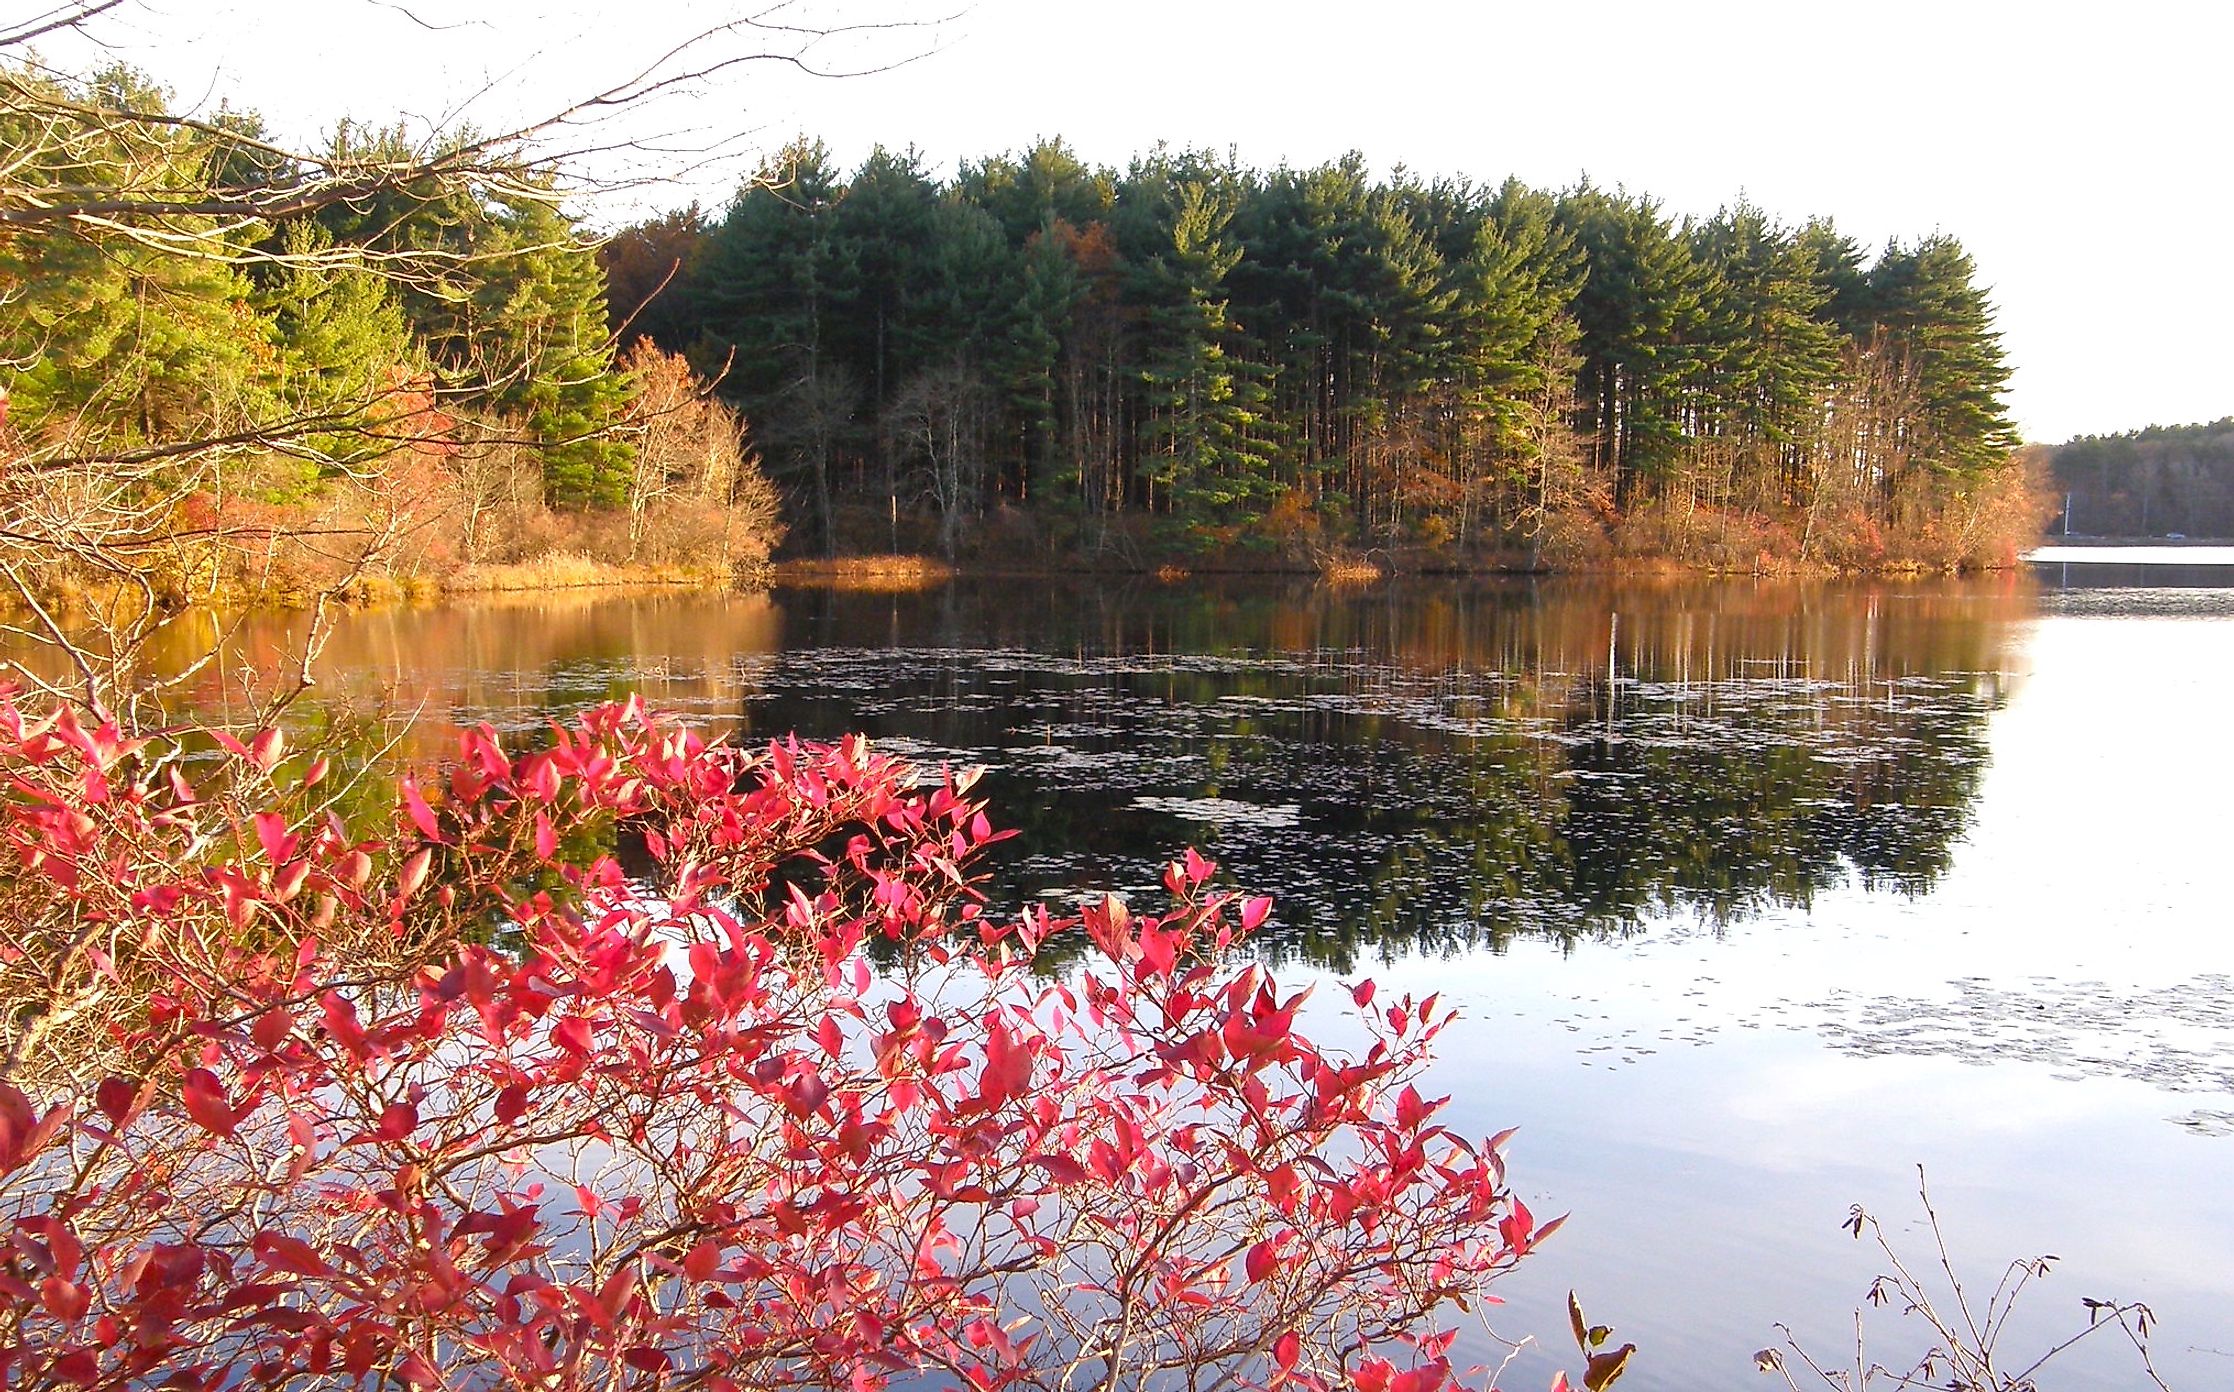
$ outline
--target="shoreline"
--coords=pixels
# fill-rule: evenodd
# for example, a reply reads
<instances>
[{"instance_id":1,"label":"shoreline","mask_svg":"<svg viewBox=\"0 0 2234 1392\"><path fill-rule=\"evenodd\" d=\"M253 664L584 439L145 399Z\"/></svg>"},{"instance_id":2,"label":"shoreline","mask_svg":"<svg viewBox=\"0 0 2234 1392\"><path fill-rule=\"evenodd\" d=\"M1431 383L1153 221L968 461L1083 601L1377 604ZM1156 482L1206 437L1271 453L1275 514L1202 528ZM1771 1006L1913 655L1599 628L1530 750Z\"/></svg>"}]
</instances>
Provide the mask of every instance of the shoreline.
<instances>
[{"instance_id":1,"label":"shoreline","mask_svg":"<svg viewBox=\"0 0 2234 1392\"><path fill-rule=\"evenodd\" d=\"M922 591L965 580L1094 579L1144 581L1170 586L1211 579L1310 581L1337 588L1360 588L1409 580L1596 578L1626 580L1760 580L1779 581L1904 580L2004 573L2032 565L2081 560L2057 551L2110 553L2123 563L2192 564L2178 553L2229 551L2234 543L2205 541L2144 545L2103 539L2065 546L2059 539L2022 552L2005 565L1948 569L1908 563L1863 569L1822 564L1733 567L1689 563L1667 556L1618 557L1565 566L1510 557L1468 565L1449 558L1373 553L1308 561L1187 557L1110 563L1103 557L1069 563L953 561L911 552L779 560L738 573L664 566L610 566L570 556L512 565L466 567L448 576L365 576L327 595L330 602L353 609L601 592L742 593L782 588L892 594ZM294 590L235 590L193 597L165 609L213 604L228 609L304 609L316 606L321 596ZM67 608L94 602L90 594L75 591L60 597Z\"/></svg>"},{"instance_id":2,"label":"shoreline","mask_svg":"<svg viewBox=\"0 0 2234 1392\"><path fill-rule=\"evenodd\" d=\"M1881 578L1905 579L2012 571L2028 564L2023 553L2000 565L1947 568L1903 561L1864 569L1819 563L1737 566L1696 563L1665 556L1613 557L1566 565L1514 556L1474 561L1377 552L1311 560L1241 559L1174 555L1114 563L1098 558L1068 562L946 562L920 554L870 555L776 561L770 579L776 585L804 588L908 588L941 584L958 579L1132 578L1176 585L1197 578L1311 579L1334 585L1365 585L1403 579L1530 578L1569 577L1818 580Z\"/></svg>"}]
</instances>

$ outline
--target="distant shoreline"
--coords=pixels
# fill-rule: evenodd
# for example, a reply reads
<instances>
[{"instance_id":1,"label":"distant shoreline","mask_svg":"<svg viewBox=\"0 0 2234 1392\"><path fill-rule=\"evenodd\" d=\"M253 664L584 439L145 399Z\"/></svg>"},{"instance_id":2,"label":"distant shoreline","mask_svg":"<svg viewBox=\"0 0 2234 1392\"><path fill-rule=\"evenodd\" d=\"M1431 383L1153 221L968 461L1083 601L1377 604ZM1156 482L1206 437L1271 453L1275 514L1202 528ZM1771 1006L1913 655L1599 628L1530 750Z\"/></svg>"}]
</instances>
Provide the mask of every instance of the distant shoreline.
<instances>
[{"instance_id":1,"label":"distant shoreline","mask_svg":"<svg viewBox=\"0 0 2234 1392\"><path fill-rule=\"evenodd\" d=\"M2124 541L2112 539L2073 539L2044 544L2025 553L2023 559L2032 563L2048 564L2234 566L2234 542L2222 539Z\"/></svg>"},{"instance_id":2,"label":"distant shoreline","mask_svg":"<svg viewBox=\"0 0 2234 1392\"><path fill-rule=\"evenodd\" d=\"M2142 535L2123 536L2109 535L2052 535L2041 539L2040 548L2093 549L2115 547L2171 549L2203 547L2234 547L2234 537Z\"/></svg>"}]
</instances>

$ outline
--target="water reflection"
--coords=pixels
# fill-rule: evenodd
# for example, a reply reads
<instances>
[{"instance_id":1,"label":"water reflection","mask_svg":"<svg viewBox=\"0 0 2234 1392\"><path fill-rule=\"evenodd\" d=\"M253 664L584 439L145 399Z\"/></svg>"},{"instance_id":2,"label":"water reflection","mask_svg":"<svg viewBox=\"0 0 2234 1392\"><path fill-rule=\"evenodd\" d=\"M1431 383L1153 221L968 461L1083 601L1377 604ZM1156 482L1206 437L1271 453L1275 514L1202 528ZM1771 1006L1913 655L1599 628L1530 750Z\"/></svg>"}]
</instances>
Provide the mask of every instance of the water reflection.
<instances>
[{"instance_id":1,"label":"water reflection","mask_svg":"<svg viewBox=\"0 0 2234 1392\"><path fill-rule=\"evenodd\" d=\"M485 596L468 603L345 611L337 617L313 667L315 687L290 718L317 725L355 721L365 751L391 746L388 756L438 760L452 751L457 726L483 720L523 733L549 718L637 691L661 707L709 720L732 716L750 687L754 666L778 646L782 616L768 597L583 590L546 594ZM193 610L176 618L150 647L150 668L157 677L187 671L212 649L217 655L165 698L179 715L244 720L275 694L292 686L301 668L309 621L303 613L222 614ZM53 680L67 676L56 652L17 640L0 644L0 653Z\"/></svg>"},{"instance_id":2,"label":"water reflection","mask_svg":"<svg viewBox=\"0 0 2234 1392\"><path fill-rule=\"evenodd\" d=\"M988 765L997 810L1022 832L1004 874L1014 894L1150 889L1160 862L1186 843L1215 852L1238 882L1279 896L1274 944L1340 968L1363 954L1499 946L1515 934L1621 930L1673 911L1722 922L1772 904L1800 905L1850 878L1889 891L1921 893L1945 870L1984 765L1983 720L2008 694L2000 637L2031 601L2022 587L1624 587L1566 584L1420 587L1357 596L1310 589L1005 591L956 587L932 596L786 595L786 650L750 698L751 727L764 733L860 728L927 758Z\"/></svg>"},{"instance_id":3,"label":"water reflection","mask_svg":"<svg viewBox=\"0 0 2234 1392\"><path fill-rule=\"evenodd\" d=\"M2023 584L1905 586L1451 584L1340 592L1310 585L1195 587L984 582L901 596L796 591L765 597L567 595L347 614L331 633L300 720L362 722L355 744L370 759L392 737L406 756L440 757L453 723L487 719L528 739L541 720L631 691L702 718L736 720L752 735L866 733L926 761L986 766L997 817L1020 830L997 870L1002 898L1153 888L1162 862L1190 843L1221 857L1236 882L1278 896L1273 947L1341 968L1363 955L1499 947L1515 935L1620 931L1673 912L1719 924L1849 883L1913 895L1936 883L1967 820L1985 758L1984 719L2008 695L2002 637L2033 602ZM304 634L300 617L196 618L178 624L169 661L220 640L224 655L184 690L186 703L226 715L287 679Z\"/></svg>"}]
</instances>

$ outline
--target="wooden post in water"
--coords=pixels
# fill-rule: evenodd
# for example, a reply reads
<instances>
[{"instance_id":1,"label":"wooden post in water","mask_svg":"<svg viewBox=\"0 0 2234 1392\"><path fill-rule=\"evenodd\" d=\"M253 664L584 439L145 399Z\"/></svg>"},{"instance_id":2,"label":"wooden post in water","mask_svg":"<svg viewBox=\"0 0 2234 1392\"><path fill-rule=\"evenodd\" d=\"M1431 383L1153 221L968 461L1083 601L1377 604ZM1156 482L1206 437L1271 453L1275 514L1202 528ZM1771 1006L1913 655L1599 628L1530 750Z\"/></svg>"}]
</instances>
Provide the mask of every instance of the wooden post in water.
<instances>
[{"instance_id":1,"label":"wooden post in water","mask_svg":"<svg viewBox=\"0 0 2234 1392\"><path fill-rule=\"evenodd\" d=\"M1610 615L1606 685L1605 734L1610 739L1614 727L1616 698L1617 646L1619 619L1618 610L1613 610Z\"/></svg>"}]
</instances>

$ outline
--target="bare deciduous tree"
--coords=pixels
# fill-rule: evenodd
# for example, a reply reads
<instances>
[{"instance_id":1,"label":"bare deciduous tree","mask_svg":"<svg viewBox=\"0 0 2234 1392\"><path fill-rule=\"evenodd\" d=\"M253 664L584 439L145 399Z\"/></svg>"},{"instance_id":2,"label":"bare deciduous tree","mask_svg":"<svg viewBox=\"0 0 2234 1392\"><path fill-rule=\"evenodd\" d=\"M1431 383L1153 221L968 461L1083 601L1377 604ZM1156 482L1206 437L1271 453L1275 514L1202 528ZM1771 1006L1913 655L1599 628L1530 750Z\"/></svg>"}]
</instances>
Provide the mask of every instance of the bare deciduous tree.
<instances>
[{"instance_id":1,"label":"bare deciduous tree","mask_svg":"<svg viewBox=\"0 0 2234 1392\"><path fill-rule=\"evenodd\" d=\"M975 514L984 492L986 436L991 414L988 392L981 378L961 363L925 371L911 380L895 397L887 412L887 431L906 455L918 458L925 491L932 500L940 517L939 540L942 553L952 559L966 521Z\"/></svg>"},{"instance_id":2,"label":"bare deciduous tree","mask_svg":"<svg viewBox=\"0 0 2234 1392\"><path fill-rule=\"evenodd\" d=\"M712 396L710 385L699 379L682 356L663 352L647 340L639 340L620 364L636 389L635 409L627 429L635 452L627 496L629 558L640 559L655 519L667 513L670 525L655 530L696 548L711 544L721 566L756 568L766 565L769 538L781 537L775 492L745 446L743 422ZM673 526L677 511L698 516L701 526Z\"/></svg>"}]
</instances>

